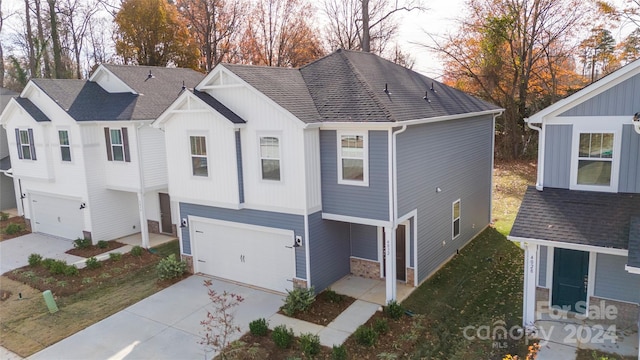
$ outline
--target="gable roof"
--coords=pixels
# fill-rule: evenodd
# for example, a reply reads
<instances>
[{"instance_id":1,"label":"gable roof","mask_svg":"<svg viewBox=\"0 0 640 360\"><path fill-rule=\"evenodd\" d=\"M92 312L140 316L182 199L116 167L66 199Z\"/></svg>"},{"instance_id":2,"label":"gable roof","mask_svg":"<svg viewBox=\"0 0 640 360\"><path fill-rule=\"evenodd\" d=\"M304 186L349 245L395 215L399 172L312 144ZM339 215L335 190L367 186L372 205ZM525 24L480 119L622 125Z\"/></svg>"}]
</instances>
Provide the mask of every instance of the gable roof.
<instances>
[{"instance_id":1,"label":"gable roof","mask_svg":"<svg viewBox=\"0 0 640 360\"><path fill-rule=\"evenodd\" d=\"M0 113L2 112L7 105L11 99L19 95L18 93L6 88L0 87Z\"/></svg>"},{"instance_id":2,"label":"gable roof","mask_svg":"<svg viewBox=\"0 0 640 360\"><path fill-rule=\"evenodd\" d=\"M526 192L509 237L514 237L588 245L606 248L629 249L631 218L640 217L640 194L592 192L552 188L547 188L543 191L538 191L533 187L529 187Z\"/></svg>"},{"instance_id":3,"label":"gable roof","mask_svg":"<svg viewBox=\"0 0 640 360\"><path fill-rule=\"evenodd\" d=\"M109 93L95 82L84 80L56 79L33 79L32 82L43 91L76 121L133 120L148 120L157 118L182 92L183 82L186 87L194 87L205 75L189 69L138 66L102 65L136 92Z\"/></svg>"},{"instance_id":4,"label":"gable roof","mask_svg":"<svg viewBox=\"0 0 640 360\"><path fill-rule=\"evenodd\" d=\"M230 121L235 124L243 124L247 122L240 117L213 97L206 93L195 90L194 89L193 94L208 105Z\"/></svg>"},{"instance_id":5,"label":"gable roof","mask_svg":"<svg viewBox=\"0 0 640 360\"><path fill-rule=\"evenodd\" d=\"M585 101L596 96L618 84L640 73L640 58L609 74L567 97L541 110L528 118L523 119L529 123L541 123L544 119L551 114L558 113L568 110L573 106Z\"/></svg>"},{"instance_id":6,"label":"gable roof","mask_svg":"<svg viewBox=\"0 0 640 360\"><path fill-rule=\"evenodd\" d=\"M496 113L502 111L499 107L447 86L427 77L370 53L344 50L339 50L298 69L223 64L223 66L264 94L305 123L328 122L395 122L489 111ZM429 101L424 98L426 93Z\"/></svg>"},{"instance_id":7,"label":"gable roof","mask_svg":"<svg viewBox=\"0 0 640 360\"><path fill-rule=\"evenodd\" d=\"M15 99L18 104L37 122L47 122L51 120L32 102L29 99L17 97Z\"/></svg>"}]
</instances>

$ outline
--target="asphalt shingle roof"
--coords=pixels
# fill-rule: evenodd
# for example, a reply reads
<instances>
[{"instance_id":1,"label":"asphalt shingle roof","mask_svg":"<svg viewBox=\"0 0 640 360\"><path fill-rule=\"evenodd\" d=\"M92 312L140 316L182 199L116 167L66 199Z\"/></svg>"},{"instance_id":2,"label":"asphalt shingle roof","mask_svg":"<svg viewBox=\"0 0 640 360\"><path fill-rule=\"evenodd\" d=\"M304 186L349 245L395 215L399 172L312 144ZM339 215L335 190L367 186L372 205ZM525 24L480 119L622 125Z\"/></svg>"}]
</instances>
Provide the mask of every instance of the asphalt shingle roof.
<instances>
[{"instance_id":1,"label":"asphalt shingle roof","mask_svg":"<svg viewBox=\"0 0 640 360\"><path fill-rule=\"evenodd\" d=\"M0 171L4 172L5 171L11 168L11 163L10 158L11 157L7 156L1 159L0 160Z\"/></svg>"},{"instance_id":2,"label":"asphalt shingle roof","mask_svg":"<svg viewBox=\"0 0 640 360\"><path fill-rule=\"evenodd\" d=\"M46 122L50 120L39 108L28 99L24 98L16 97L15 99L18 103L35 121L40 122Z\"/></svg>"},{"instance_id":3,"label":"asphalt shingle roof","mask_svg":"<svg viewBox=\"0 0 640 360\"><path fill-rule=\"evenodd\" d=\"M530 186L526 192L511 232L509 236L595 246L608 248L629 249L631 218L640 217L640 194L591 192L564 189L546 188L541 192Z\"/></svg>"},{"instance_id":4,"label":"asphalt shingle roof","mask_svg":"<svg viewBox=\"0 0 640 360\"><path fill-rule=\"evenodd\" d=\"M629 239L629 248L628 261L627 265L636 268L640 268L640 216L635 216L637 217L632 217L630 226Z\"/></svg>"},{"instance_id":5,"label":"asphalt shingle roof","mask_svg":"<svg viewBox=\"0 0 640 360\"><path fill-rule=\"evenodd\" d=\"M233 65L223 65L304 122L394 122L493 110L498 111L498 107L457 90L370 53L344 50L338 50L299 69L288 69L268 67ZM429 101L424 98L426 93Z\"/></svg>"},{"instance_id":6,"label":"asphalt shingle roof","mask_svg":"<svg viewBox=\"0 0 640 360\"><path fill-rule=\"evenodd\" d=\"M4 88L0 87L0 113L2 112L9 102L11 98L18 96L19 94L11 90Z\"/></svg>"},{"instance_id":7,"label":"asphalt shingle roof","mask_svg":"<svg viewBox=\"0 0 640 360\"><path fill-rule=\"evenodd\" d=\"M230 121L235 124L242 124L247 122L244 120L228 108L207 93L194 90L193 94L219 113Z\"/></svg>"},{"instance_id":8,"label":"asphalt shingle roof","mask_svg":"<svg viewBox=\"0 0 640 360\"><path fill-rule=\"evenodd\" d=\"M122 120L151 120L156 118L181 94L183 83L188 88L193 88L205 75L189 69L139 66L103 65L137 93L109 93L94 82L83 80L49 79L37 79L31 80L65 110L72 117L77 121ZM150 71L153 76L149 77Z\"/></svg>"}]
</instances>

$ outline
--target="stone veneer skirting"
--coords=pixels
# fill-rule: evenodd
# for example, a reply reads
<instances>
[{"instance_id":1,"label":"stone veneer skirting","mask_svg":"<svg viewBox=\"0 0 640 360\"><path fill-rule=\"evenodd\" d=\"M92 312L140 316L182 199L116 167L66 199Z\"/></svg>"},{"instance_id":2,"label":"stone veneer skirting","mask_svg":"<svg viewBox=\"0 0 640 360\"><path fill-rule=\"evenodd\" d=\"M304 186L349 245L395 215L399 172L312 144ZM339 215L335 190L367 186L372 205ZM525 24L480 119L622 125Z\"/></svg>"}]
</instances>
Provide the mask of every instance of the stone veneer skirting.
<instances>
[{"instance_id":1,"label":"stone veneer skirting","mask_svg":"<svg viewBox=\"0 0 640 360\"><path fill-rule=\"evenodd\" d=\"M406 284L410 286L415 287L415 285L414 281L415 277L414 268L407 267L406 270Z\"/></svg>"},{"instance_id":2,"label":"stone veneer skirting","mask_svg":"<svg viewBox=\"0 0 640 360\"><path fill-rule=\"evenodd\" d=\"M187 265L186 271L194 275L194 270L193 257L188 255L181 254L181 257L182 261L185 261Z\"/></svg>"},{"instance_id":3,"label":"stone veneer skirting","mask_svg":"<svg viewBox=\"0 0 640 360\"><path fill-rule=\"evenodd\" d=\"M544 304L548 304L549 302L549 294L550 292L548 288L536 287L536 301L542 301L546 303Z\"/></svg>"},{"instance_id":4,"label":"stone veneer skirting","mask_svg":"<svg viewBox=\"0 0 640 360\"><path fill-rule=\"evenodd\" d=\"M627 330L638 331L640 324L640 306L637 304L618 301L608 299L604 299L593 296L589 298L589 306L601 306L601 301L604 302L604 307L614 305L617 310L617 317L613 320L604 319L604 320L597 319L597 323L608 324L615 324L619 330Z\"/></svg>"},{"instance_id":5,"label":"stone veneer skirting","mask_svg":"<svg viewBox=\"0 0 640 360\"><path fill-rule=\"evenodd\" d=\"M360 258L350 257L350 270L351 274L362 277L366 278L375 279L380 279L380 266L379 262Z\"/></svg>"},{"instance_id":6,"label":"stone veneer skirting","mask_svg":"<svg viewBox=\"0 0 640 360\"><path fill-rule=\"evenodd\" d=\"M293 278L293 284L294 288L300 288L304 289L307 288L307 281L303 279L295 278Z\"/></svg>"},{"instance_id":7,"label":"stone veneer skirting","mask_svg":"<svg viewBox=\"0 0 640 360\"><path fill-rule=\"evenodd\" d=\"M160 225L158 221L151 220L147 220L147 225L149 233L159 234L160 232Z\"/></svg>"}]
</instances>

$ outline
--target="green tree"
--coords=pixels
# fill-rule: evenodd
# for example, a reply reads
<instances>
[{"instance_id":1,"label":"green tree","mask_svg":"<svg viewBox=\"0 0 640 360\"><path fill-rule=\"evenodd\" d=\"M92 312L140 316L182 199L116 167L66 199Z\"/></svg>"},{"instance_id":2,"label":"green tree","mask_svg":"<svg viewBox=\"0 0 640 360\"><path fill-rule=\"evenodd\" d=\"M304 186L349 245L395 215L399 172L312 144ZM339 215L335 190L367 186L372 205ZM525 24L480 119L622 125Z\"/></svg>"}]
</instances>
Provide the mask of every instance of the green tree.
<instances>
[{"instance_id":1,"label":"green tree","mask_svg":"<svg viewBox=\"0 0 640 360\"><path fill-rule=\"evenodd\" d=\"M176 7L165 0L124 0L120 9L117 13L114 20L116 25L116 53L121 56L127 64L158 66L172 65L197 69L200 55L197 45L180 16Z\"/></svg>"},{"instance_id":2,"label":"green tree","mask_svg":"<svg viewBox=\"0 0 640 360\"><path fill-rule=\"evenodd\" d=\"M621 60L625 65L635 60L640 59L640 27L628 35L621 44Z\"/></svg>"},{"instance_id":3,"label":"green tree","mask_svg":"<svg viewBox=\"0 0 640 360\"><path fill-rule=\"evenodd\" d=\"M583 64L583 75L586 75L586 70L589 70L591 83L599 78L611 72L617 68L617 62L615 58L615 52L616 42L609 30L599 27L591 29L591 35L580 43L580 59Z\"/></svg>"}]
</instances>

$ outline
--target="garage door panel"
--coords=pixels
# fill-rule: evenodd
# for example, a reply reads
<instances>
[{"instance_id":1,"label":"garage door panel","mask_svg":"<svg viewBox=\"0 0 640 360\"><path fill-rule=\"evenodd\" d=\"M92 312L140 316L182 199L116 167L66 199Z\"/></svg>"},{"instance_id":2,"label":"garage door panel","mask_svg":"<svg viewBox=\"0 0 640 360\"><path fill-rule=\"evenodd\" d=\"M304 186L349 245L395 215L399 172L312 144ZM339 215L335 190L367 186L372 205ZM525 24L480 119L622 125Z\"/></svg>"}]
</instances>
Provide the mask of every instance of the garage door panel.
<instances>
[{"instance_id":1,"label":"garage door panel","mask_svg":"<svg viewBox=\"0 0 640 360\"><path fill-rule=\"evenodd\" d=\"M30 198L31 214L34 231L53 235L70 239L75 239L83 236L84 224L83 212L79 208L79 202L74 200L43 195L31 194Z\"/></svg>"},{"instance_id":2,"label":"garage door panel","mask_svg":"<svg viewBox=\"0 0 640 360\"><path fill-rule=\"evenodd\" d=\"M197 263L197 271L219 277L281 292L292 288L292 279L294 275L295 263L292 234L285 234L278 230L264 229L266 230L201 222L192 222L194 229L195 256Z\"/></svg>"}]
</instances>

